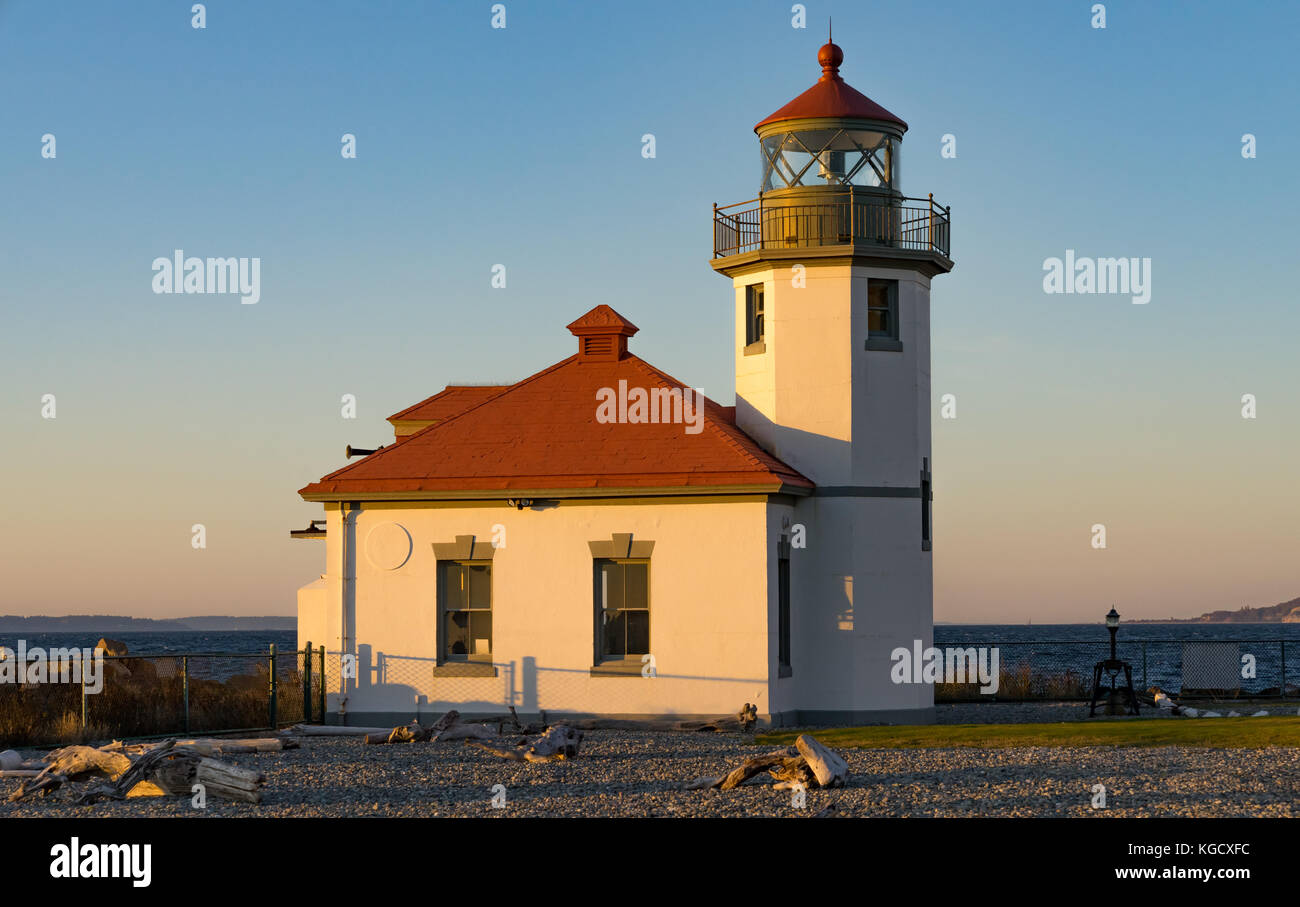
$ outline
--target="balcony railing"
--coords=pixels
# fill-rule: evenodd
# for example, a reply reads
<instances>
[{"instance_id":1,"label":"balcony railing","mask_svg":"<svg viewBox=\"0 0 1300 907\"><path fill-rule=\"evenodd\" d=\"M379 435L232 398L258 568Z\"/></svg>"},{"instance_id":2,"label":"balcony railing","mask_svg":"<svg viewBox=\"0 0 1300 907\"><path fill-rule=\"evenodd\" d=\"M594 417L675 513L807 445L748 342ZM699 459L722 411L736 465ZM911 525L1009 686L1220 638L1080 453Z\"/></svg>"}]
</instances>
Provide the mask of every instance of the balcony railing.
<instances>
[{"instance_id":1,"label":"balcony railing","mask_svg":"<svg viewBox=\"0 0 1300 907\"><path fill-rule=\"evenodd\" d=\"M723 257L759 250L857 244L877 245L888 248L935 252L948 258L950 247L950 208L935 204L931 195L926 198L901 198L886 202L880 195L863 196L849 192L823 202L809 203L784 199L760 198L723 207L714 206L714 258Z\"/></svg>"}]
</instances>

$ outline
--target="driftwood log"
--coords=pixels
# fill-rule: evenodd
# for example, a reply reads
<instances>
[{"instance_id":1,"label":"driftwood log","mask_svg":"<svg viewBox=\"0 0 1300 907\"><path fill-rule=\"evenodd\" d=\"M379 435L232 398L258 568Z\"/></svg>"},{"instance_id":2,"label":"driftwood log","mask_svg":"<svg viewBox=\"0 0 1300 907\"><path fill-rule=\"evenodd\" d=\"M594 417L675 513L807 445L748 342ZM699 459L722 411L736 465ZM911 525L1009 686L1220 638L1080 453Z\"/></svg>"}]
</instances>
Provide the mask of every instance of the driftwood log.
<instances>
[{"instance_id":1,"label":"driftwood log","mask_svg":"<svg viewBox=\"0 0 1300 907\"><path fill-rule=\"evenodd\" d=\"M203 783L206 794L253 803L260 802L260 787L265 781L262 773L208 757L186 747L177 746L175 740L167 740L137 758L122 775L109 783L96 785L82 794L77 800L78 804L92 803L100 799L123 799L128 797L172 795L189 795L195 783Z\"/></svg>"},{"instance_id":2,"label":"driftwood log","mask_svg":"<svg viewBox=\"0 0 1300 907\"><path fill-rule=\"evenodd\" d=\"M577 757L584 734L564 725L557 725L548 729L542 734L531 741L526 738L509 748L477 741L469 741L473 745L493 755L518 762L537 762L560 761Z\"/></svg>"},{"instance_id":3,"label":"driftwood log","mask_svg":"<svg viewBox=\"0 0 1300 907\"><path fill-rule=\"evenodd\" d=\"M178 739L171 741L173 746L206 756L279 752L284 750L298 748L301 744L292 738L276 737L232 739L208 738ZM119 741L115 741L99 749L108 752L120 752L132 755L142 755L158 747L160 743L124 744Z\"/></svg>"},{"instance_id":4,"label":"driftwood log","mask_svg":"<svg viewBox=\"0 0 1300 907\"><path fill-rule=\"evenodd\" d=\"M430 738L433 732L431 728L425 728L418 723L413 721L410 725L395 727L386 733L367 734L363 741L368 744L427 742Z\"/></svg>"},{"instance_id":5,"label":"driftwood log","mask_svg":"<svg viewBox=\"0 0 1300 907\"><path fill-rule=\"evenodd\" d=\"M847 762L838 754L826 747L810 735L800 735L796 740L795 747L814 775L818 786L823 788L842 787L846 784L849 775Z\"/></svg>"},{"instance_id":6,"label":"driftwood log","mask_svg":"<svg viewBox=\"0 0 1300 907\"><path fill-rule=\"evenodd\" d=\"M460 714L457 710L453 709L447 712L443 715L430 727L435 734L449 728L458 722Z\"/></svg>"},{"instance_id":7,"label":"driftwood log","mask_svg":"<svg viewBox=\"0 0 1300 907\"><path fill-rule=\"evenodd\" d=\"M47 755L45 768L27 779L9 798L12 802L36 794L44 795L71 781L99 779L77 796L76 804L94 803L99 800L142 796L189 795L196 783L204 784L205 794L255 803L260 802L260 788L265 779L260 772L239 767L211 756L215 745L228 745L240 752L278 751L279 746L272 747L260 738L242 741L196 740L127 745L117 740L103 747L72 746L53 751Z\"/></svg>"},{"instance_id":8,"label":"driftwood log","mask_svg":"<svg viewBox=\"0 0 1300 907\"><path fill-rule=\"evenodd\" d=\"M757 722L757 707L753 704L746 702L738 714L740 730L745 733L752 733Z\"/></svg>"},{"instance_id":9,"label":"driftwood log","mask_svg":"<svg viewBox=\"0 0 1300 907\"><path fill-rule=\"evenodd\" d=\"M444 742L469 739L491 740L499 736L486 725L479 723L460 723L460 714L455 710L450 710L427 728L414 719L410 724L389 729L366 729L365 740L366 744L384 744L440 741ZM522 726L514 715L514 723L522 730ZM505 719L498 721L499 728Z\"/></svg>"},{"instance_id":10,"label":"driftwood log","mask_svg":"<svg viewBox=\"0 0 1300 907\"><path fill-rule=\"evenodd\" d=\"M430 740L438 742L450 742L460 740L493 740L497 738L492 730L483 724L456 724L434 735Z\"/></svg>"},{"instance_id":11,"label":"driftwood log","mask_svg":"<svg viewBox=\"0 0 1300 907\"><path fill-rule=\"evenodd\" d=\"M8 799L13 802L36 793L43 794L56 789L68 780L79 780L91 774L112 779L122 776L132 765L130 758L120 753L104 751L86 746L70 746L53 751L46 756L46 766L38 774L22 784Z\"/></svg>"},{"instance_id":12,"label":"driftwood log","mask_svg":"<svg viewBox=\"0 0 1300 907\"><path fill-rule=\"evenodd\" d=\"M189 796L197 783L203 785L205 794L252 803L259 803L261 798L260 788L265 778L260 772L235 766L229 763L189 753L182 753L159 763L149 778L137 782L125 795L129 798L148 796Z\"/></svg>"},{"instance_id":13,"label":"driftwood log","mask_svg":"<svg viewBox=\"0 0 1300 907\"><path fill-rule=\"evenodd\" d=\"M787 761L796 755L792 748L785 748L769 754L747 758L742 764L725 776L717 787L721 790L731 790L742 785L749 779L763 771L776 768L784 771Z\"/></svg>"},{"instance_id":14,"label":"driftwood log","mask_svg":"<svg viewBox=\"0 0 1300 907\"><path fill-rule=\"evenodd\" d=\"M300 724L294 726L289 730L294 734L304 736L365 736L373 734L387 734L391 732L392 728L374 727L361 727L326 725L304 725Z\"/></svg>"},{"instance_id":15,"label":"driftwood log","mask_svg":"<svg viewBox=\"0 0 1300 907\"><path fill-rule=\"evenodd\" d=\"M685 784L685 790L717 789L724 791L735 789L765 771L778 790L786 790L801 786L806 789L844 787L848 780L848 766L844 759L809 735L800 735L794 745L764 755L749 757L727 775L701 777Z\"/></svg>"}]
</instances>

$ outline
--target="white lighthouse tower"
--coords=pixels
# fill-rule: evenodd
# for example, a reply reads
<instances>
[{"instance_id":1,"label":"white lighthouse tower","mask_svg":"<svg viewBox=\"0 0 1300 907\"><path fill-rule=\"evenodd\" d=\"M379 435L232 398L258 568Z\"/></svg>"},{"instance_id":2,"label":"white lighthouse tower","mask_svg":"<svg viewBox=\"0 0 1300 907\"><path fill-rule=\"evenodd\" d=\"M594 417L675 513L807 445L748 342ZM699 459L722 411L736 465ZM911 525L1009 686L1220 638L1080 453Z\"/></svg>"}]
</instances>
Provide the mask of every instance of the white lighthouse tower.
<instances>
[{"instance_id":1,"label":"white lighthouse tower","mask_svg":"<svg viewBox=\"0 0 1300 907\"><path fill-rule=\"evenodd\" d=\"M907 123L845 83L839 74L842 50L830 42L817 52L822 74L816 84L755 126L762 153L760 193L756 200L715 208L713 268L731 279L735 289L736 424L773 454L817 483L813 496L790 500L779 522L789 591L778 615L781 676L774 690L773 712L797 721L926 721L933 717L933 688L925 684L891 682L892 651L932 645L930 290L932 278L951 270L948 208L904 195L900 177L900 147Z\"/></svg>"}]
</instances>

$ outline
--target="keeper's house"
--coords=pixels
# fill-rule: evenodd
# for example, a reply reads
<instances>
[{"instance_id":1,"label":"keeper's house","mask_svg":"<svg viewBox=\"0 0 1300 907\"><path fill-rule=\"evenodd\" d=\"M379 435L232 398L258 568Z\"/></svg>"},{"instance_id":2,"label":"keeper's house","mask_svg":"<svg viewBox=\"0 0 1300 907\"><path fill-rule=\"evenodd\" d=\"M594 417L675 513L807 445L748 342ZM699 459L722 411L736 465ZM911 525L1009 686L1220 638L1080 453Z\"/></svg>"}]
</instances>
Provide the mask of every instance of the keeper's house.
<instances>
[{"instance_id":1,"label":"keeper's house","mask_svg":"<svg viewBox=\"0 0 1300 907\"><path fill-rule=\"evenodd\" d=\"M603 304L569 324L577 350L553 366L510 386L453 386L391 417L396 441L300 490L303 499L325 505L324 527L294 534L325 539L326 573L298 593L299 642L328 647L330 721L388 725L447 711L563 715L718 717L750 703L772 724L932 720L932 688L891 682L891 651L932 643L929 295L931 278L950 269L947 209L903 196L898 181L900 143L907 124L842 82L840 48L829 43L818 53L824 74L813 87L756 126L764 161L759 199L714 210L713 268L732 282L735 316L736 406L708 401L628 350L637 327Z\"/></svg>"}]
</instances>

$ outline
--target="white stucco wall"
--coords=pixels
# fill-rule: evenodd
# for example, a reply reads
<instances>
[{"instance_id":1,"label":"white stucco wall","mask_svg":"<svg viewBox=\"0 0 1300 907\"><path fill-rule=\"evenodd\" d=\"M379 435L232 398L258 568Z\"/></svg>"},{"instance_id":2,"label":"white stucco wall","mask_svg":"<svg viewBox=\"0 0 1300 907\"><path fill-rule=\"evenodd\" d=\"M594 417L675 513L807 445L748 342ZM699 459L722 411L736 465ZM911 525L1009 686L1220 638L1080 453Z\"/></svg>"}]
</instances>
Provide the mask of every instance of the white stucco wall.
<instances>
[{"instance_id":1,"label":"white stucco wall","mask_svg":"<svg viewBox=\"0 0 1300 907\"><path fill-rule=\"evenodd\" d=\"M927 720L934 701L930 686L892 684L890 654L899 646L910 649L916 639L929 646L933 635L931 552L921 550L921 499L875 495L880 489L917 489L923 459L930 457L930 281L918 271L805 261L804 286L794 286L789 263L762 264L734 277L737 423L769 450L813 479L827 496L773 502L769 509L769 531L775 540L786 521L806 527L807 547L791 551L792 676L773 679L773 712L819 713L831 720L868 720L874 711L884 720ZM873 278L898 280L900 350L867 350L867 281ZM764 284L765 351L745 356L745 286ZM776 563L769 566L771 631L770 660L776 672Z\"/></svg>"},{"instance_id":2,"label":"white stucco wall","mask_svg":"<svg viewBox=\"0 0 1300 907\"><path fill-rule=\"evenodd\" d=\"M365 713L427 718L453 707L464 713L501 712L513 704L522 713L548 712L617 715L733 715L744 702L755 703L762 714L769 712L767 513L763 498L752 498L702 502L592 503L566 501L548 509L519 511L502 503L478 505L364 505L352 531L356 581L348 584L353 609L360 676L347 690L345 707L350 723L361 723ZM594 624L592 557L587 543L630 532L634 541L654 541L650 570L651 646L658 674L657 678L593 676ZM468 534L490 543L496 525L505 528L505 543L492 558L493 656L497 677L434 677L437 650L436 560L432 546ZM339 651L340 510L327 509L324 631L318 615L316 583L301 592L299 638ZM373 563L366 543L378 526L395 523L404 527L412 539L410 559L391 570ZM338 683L331 687L327 709L339 709Z\"/></svg>"}]
</instances>

